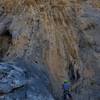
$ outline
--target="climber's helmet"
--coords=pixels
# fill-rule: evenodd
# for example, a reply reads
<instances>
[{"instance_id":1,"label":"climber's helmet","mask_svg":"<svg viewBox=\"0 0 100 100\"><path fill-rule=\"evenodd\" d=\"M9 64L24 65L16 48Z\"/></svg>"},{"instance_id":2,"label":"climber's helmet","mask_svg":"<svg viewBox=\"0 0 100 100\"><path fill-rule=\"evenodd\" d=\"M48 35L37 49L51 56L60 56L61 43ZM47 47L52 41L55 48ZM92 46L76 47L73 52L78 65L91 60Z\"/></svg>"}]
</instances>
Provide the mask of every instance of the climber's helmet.
<instances>
[{"instance_id":1,"label":"climber's helmet","mask_svg":"<svg viewBox=\"0 0 100 100\"><path fill-rule=\"evenodd\" d=\"M69 83L69 81L68 80L64 80L64 83Z\"/></svg>"}]
</instances>

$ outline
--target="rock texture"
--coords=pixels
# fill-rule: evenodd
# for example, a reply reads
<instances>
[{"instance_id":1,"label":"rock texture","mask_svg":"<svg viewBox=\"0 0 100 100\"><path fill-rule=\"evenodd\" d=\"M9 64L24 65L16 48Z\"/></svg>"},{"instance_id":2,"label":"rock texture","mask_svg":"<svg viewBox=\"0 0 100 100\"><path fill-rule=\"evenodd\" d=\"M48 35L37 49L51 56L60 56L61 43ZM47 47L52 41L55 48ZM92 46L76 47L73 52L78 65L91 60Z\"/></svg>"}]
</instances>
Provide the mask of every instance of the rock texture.
<instances>
[{"instance_id":1,"label":"rock texture","mask_svg":"<svg viewBox=\"0 0 100 100\"><path fill-rule=\"evenodd\" d=\"M100 4L99 0L63 0L18 0L0 0L0 55L1 61L9 61L7 62L13 61L17 59L24 59L25 61L26 62L30 64L35 63L42 65L42 64L47 66L41 69L46 69L46 73L50 74L48 78L50 82L50 90L54 96L56 98L61 100L62 92L62 88L61 86L65 78L70 79L73 86L78 83L80 83L73 93L75 100L99 100L100 98L99 94L100 94L99 90L100 90L99 83L100 85L100 76L99 72L100 68L100 58L99 54L100 48L99 34L100 30ZM34 73L36 71L31 68L30 68L33 72ZM36 99L32 99L30 100L34 100ZM43 100L45 99L40 99Z\"/></svg>"},{"instance_id":2,"label":"rock texture","mask_svg":"<svg viewBox=\"0 0 100 100\"><path fill-rule=\"evenodd\" d=\"M24 62L24 64L22 63L23 61L15 63L14 62L12 63L0 63L0 100L54 100L50 93L47 89L48 83L49 83L48 78L48 77L42 69L40 72L40 70L42 66L34 64L33 65L29 64L28 64ZM35 71L33 74L33 70L35 70ZM31 66L31 71L30 69ZM35 68L38 67L37 69ZM38 76L37 74L38 72Z\"/></svg>"}]
</instances>

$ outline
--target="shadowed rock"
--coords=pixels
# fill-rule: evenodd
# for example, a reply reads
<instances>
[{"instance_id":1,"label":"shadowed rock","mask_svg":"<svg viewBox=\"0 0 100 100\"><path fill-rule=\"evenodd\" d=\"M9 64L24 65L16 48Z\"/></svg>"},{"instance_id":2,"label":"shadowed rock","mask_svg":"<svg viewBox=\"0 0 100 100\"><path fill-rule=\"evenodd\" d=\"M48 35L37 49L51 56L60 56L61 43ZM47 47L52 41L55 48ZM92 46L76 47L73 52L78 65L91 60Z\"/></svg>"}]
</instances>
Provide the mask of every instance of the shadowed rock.
<instances>
[{"instance_id":1,"label":"shadowed rock","mask_svg":"<svg viewBox=\"0 0 100 100\"><path fill-rule=\"evenodd\" d=\"M25 70L24 68L24 70L18 67L13 64L9 63L0 63L0 100L54 100L50 93L49 92L45 84L41 81L43 81L42 79L42 75L41 77L36 74L36 71L39 71L37 70L35 70L34 77L29 75L28 74L28 70Z\"/></svg>"}]
</instances>

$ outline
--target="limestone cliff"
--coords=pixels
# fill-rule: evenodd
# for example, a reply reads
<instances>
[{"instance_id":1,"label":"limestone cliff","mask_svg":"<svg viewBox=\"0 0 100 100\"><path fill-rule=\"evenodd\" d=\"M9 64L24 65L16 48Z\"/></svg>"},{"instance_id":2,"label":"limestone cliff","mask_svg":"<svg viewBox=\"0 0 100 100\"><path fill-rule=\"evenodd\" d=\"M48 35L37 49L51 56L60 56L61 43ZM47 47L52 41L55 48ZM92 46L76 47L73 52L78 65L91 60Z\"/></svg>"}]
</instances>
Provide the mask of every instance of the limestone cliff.
<instances>
[{"instance_id":1,"label":"limestone cliff","mask_svg":"<svg viewBox=\"0 0 100 100\"><path fill-rule=\"evenodd\" d=\"M0 53L1 61L11 61L21 58L19 59L23 59L27 62L30 63L34 63L46 65L45 69L47 70L47 73L49 73L49 77L51 84L52 90L50 87L50 90L56 98L61 98L62 93L62 89L61 85L62 85L64 79L70 79L73 85L78 84L76 83L80 82L80 84L77 89L73 93L75 100L98 100L100 92L99 91L100 87L99 86L100 82L99 79L99 72L100 66L99 62L100 58L99 54L100 52L100 43L99 39L100 35L99 36L100 28L100 4L99 0L63 0L0 0ZM94 94L96 94L97 92L97 96L93 95ZM93 86L90 84L93 83Z\"/></svg>"}]
</instances>

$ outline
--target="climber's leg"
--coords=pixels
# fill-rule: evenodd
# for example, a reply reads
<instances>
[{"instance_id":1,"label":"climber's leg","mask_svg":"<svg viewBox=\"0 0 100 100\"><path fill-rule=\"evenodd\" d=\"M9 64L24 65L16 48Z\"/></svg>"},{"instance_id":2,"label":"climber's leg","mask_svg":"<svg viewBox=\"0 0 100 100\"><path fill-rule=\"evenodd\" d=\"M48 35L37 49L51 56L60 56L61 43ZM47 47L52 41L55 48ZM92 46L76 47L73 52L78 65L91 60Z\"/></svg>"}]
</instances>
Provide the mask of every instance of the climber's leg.
<instances>
[{"instance_id":1,"label":"climber's leg","mask_svg":"<svg viewBox=\"0 0 100 100\"><path fill-rule=\"evenodd\" d=\"M64 90L63 95L63 100L66 100L66 92Z\"/></svg>"},{"instance_id":2,"label":"climber's leg","mask_svg":"<svg viewBox=\"0 0 100 100\"><path fill-rule=\"evenodd\" d=\"M70 99L72 100L72 95L68 92L67 94Z\"/></svg>"}]
</instances>

